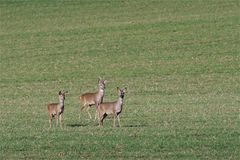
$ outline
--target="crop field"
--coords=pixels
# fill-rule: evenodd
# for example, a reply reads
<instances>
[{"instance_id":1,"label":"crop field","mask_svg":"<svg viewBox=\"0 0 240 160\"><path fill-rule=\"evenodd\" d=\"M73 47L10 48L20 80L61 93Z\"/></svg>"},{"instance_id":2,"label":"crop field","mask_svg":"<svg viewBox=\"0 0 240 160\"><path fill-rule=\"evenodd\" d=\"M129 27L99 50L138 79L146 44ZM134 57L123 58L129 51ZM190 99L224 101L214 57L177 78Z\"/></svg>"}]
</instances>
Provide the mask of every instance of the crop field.
<instances>
[{"instance_id":1,"label":"crop field","mask_svg":"<svg viewBox=\"0 0 240 160\"><path fill-rule=\"evenodd\" d=\"M126 159L224 159L240 159L240 153L240 23L239 0L101 0L0 0L0 85L1 89L0 108L0 159ZM123 109L121 115L121 127L113 127L113 117L109 116L105 119L103 127L99 127L97 120L89 119L87 112L80 112L79 95L88 92L96 92L98 88L98 76L107 80L104 101L110 102L118 99L117 87L127 87L128 91L125 96ZM66 90L70 93L66 95L63 125L63 129L53 123L53 128L49 128L47 104L58 101L58 94L59 90ZM93 106L90 111L93 118L96 110Z\"/></svg>"}]
</instances>

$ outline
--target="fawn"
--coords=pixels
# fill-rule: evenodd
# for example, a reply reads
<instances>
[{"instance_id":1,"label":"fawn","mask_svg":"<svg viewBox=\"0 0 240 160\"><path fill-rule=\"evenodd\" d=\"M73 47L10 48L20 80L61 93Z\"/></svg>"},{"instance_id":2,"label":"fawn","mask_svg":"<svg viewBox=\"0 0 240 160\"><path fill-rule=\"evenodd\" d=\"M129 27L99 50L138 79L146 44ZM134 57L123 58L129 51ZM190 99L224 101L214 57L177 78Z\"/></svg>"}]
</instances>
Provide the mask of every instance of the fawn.
<instances>
[{"instance_id":1,"label":"fawn","mask_svg":"<svg viewBox=\"0 0 240 160\"><path fill-rule=\"evenodd\" d=\"M88 114L90 119L92 119L92 117L90 113L89 112L89 108L93 105L97 106L96 107L101 103L103 102L103 98L105 93L105 88L106 80L104 80L100 78L98 80L98 91L94 93L86 93L81 95L80 98L81 107L81 111L86 110ZM95 118L96 120L97 114L97 110L96 113ZM80 117L80 112L79 114L79 119Z\"/></svg>"},{"instance_id":2,"label":"fawn","mask_svg":"<svg viewBox=\"0 0 240 160\"><path fill-rule=\"evenodd\" d=\"M127 88L121 89L120 90L118 86L117 88L119 95L119 97L117 101L113 102L106 102L99 104L97 108L99 116L98 115L99 119L99 126L103 126L103 121L106 117L107 115L112 114L113 114L113 125L115 128L115 119L117 116L119 127L121 127L120 122L120 113L122 112L123 102L124 97L127 90Z\"/></svg>"},{"instance_id":3,"label":"fawn","mask_svg":"<svg viewBox=\"0 0 240 160\"><path fill-rule=\"evenodd\" d=\"M64 106L65 94L69 92L68 91L64 92L65 91L59 91L59 103L52 103L48 104L47 108L48 110L49 115L49 119L50 129L52 126L52 119L55 118L56 120L56 125L58 125L58 118L60 122L60 126L62 129L62 121L64 109Z\"/></svg>"}]
</instances>

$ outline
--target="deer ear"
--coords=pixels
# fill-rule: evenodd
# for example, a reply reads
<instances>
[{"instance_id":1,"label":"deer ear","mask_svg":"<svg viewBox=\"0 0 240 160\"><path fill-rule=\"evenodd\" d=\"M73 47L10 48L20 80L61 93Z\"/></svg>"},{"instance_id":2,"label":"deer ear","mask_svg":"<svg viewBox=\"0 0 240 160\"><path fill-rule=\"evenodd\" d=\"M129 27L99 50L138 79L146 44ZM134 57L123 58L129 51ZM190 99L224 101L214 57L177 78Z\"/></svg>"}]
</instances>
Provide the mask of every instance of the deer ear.
<instances>
[{"instance_id":1,"label":"deer ear","mask_svg":"<svg viewBox=\"0 0 240 160\"><path fill-rule=\"evenodd\" d=\"M59 91L59 95L63 94L61 93L63 92Z\"/></svg>"}]
</instances>

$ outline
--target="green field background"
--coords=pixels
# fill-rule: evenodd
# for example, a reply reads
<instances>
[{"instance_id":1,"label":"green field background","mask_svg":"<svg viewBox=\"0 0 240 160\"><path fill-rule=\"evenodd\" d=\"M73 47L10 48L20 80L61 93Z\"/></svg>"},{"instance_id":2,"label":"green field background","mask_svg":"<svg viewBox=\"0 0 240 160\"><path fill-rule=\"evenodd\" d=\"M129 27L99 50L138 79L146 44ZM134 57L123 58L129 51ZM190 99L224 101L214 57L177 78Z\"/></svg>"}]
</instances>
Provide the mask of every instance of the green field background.
<instances>
[{"instance_id":1,"label":"green field background","mask_svg":"<svg viewBox=\"0 0 240 160\"><path fill-rule=\"evenodd\" d=\"M239 0L0 0L0 84L1 88L0 109L0 159L173 159L240 159L240 153L240 23ZM104 127L100 128L97 121L89 120L87 113L81 113L80 120L78 116L80 112L79 97L82 93L97 91L98 76L107 79L105 101L115 101L118 97L116 87L128 87L120 120L123 127L112 127L112 116L108 117L104 122ZM47 103L58 102L58 90L68 90L70 94L66 96L63 126L62 130L59 126L49 129L47 109ZM93 116L95 112L94 106L90 111Z\"/></svg>"}]
</instances>

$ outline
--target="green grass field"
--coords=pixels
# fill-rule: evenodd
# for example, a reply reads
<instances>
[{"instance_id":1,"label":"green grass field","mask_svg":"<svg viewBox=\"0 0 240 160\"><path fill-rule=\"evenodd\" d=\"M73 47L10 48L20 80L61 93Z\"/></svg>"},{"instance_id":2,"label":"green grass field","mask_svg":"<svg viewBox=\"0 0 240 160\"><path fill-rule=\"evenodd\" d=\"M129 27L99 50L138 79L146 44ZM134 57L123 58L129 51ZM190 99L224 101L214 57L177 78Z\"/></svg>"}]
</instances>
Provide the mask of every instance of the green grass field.
<instances>
[{"instance_id":1,"label":"green grass field","mask_svg":"<svg viewBox=\"0 0 240 160\"><path fill-rule=\"evenodd\" d=\"M240 64L240 16L238 0L154 0L17 0L0 0L0 74L1 80L0 117L0 159L153 159L240 159ZM104 101L113 101L117 99L117 87L128 87L128 92L125 98L125 103L121 117L122 127L112 128L112 117L107 118L103 128L99 128L97 121L89 120L87 113L82 113L81 119L77 118L80 111L79 102L79 97L82 93L97 91L98 76L104 77L108 81ZM63 126L62 131L59 126L49 129L47 109L47 104L51 102L58 102L58 93L60 89L68 90L69 94L66 98ZM95 112L93 107L91 112L93 116Z\"/></svg>"}]
</instances>

